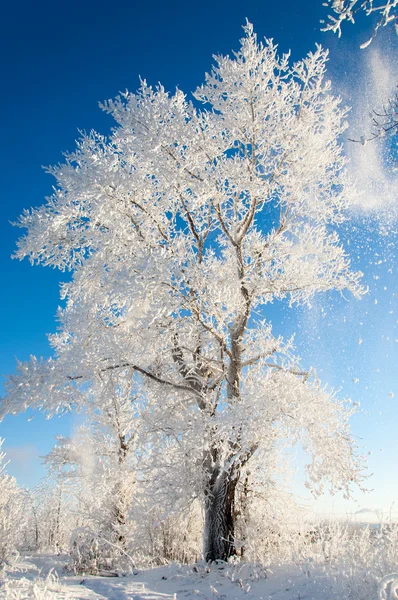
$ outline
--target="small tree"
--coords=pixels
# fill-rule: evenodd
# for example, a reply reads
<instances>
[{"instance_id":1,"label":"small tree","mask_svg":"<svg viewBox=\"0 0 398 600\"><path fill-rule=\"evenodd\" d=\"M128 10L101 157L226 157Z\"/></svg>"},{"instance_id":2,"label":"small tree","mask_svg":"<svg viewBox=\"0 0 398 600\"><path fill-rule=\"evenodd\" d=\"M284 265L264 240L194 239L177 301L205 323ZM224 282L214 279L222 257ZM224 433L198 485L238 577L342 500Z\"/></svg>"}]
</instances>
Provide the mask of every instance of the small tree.
<instances>
[{"instance_id":1,"label":"small tree","mask_svg":"<svg viewBox=\"0 0 398 600\"><path fill-rule=\"evenodd\" d=\"M91 563L91 570L102 568L115 568L121 560L126 558L127 542L131 535L132 524L130 514L134 491L136 473L138 428L135 415L138 402L132 391L133 380L128 369L117 373L112 371L102 375L99 386L92 385L86 392L83 406L87 422L77 430L73 438L58 437L55 447L44 459L50 473L57 482L66 485L68 495L75 500L75 512L79 521L79 528L84 527L76 538L75 546L83 538L91 537L97 547L95 561L96 567ZM78 552L80 562L87 561L87 556L83 556L81 547Z\"/></svg>"},{"instance_id":2,"label":"small tree","mask_svg":"<svg viewBox=\"0 0 398 600\"><path fill-rule=\"evenodd\" d=\"M4 462L6 454L1 449L4 440L0 439L0 572L15 556L22 539L22 534L24 510L24 493L18 486L16 480L5 472L7 463Z\"/></svg>"},{"instance_id":3,"label":"small tree","mask_svg":"<svg viewBox=\"0 0 398 600\"><path fill-rule=\"evenodd\" d=\"M360 465L347 424L352 410L321 385L314 374L301 369L291 343L274 336L266 317L268 303L285 299L291 304L309 302L314 293L346 289L360 296L359 274L353 273L333 226L344 220L349 198L339 137L345 128L345 113L324 77L327 54L320 48L290 67L288 55L279 58L273 42L258 43L251 25L247 23L241 49L232 57L216 57L216 66L194 95L196 104L188 102L180 90L171 96L161 87L153 89L143 82L137 94L127 93L102 105L118 122L109 139L94 133L83 137L64 165L49 169L57 180L57 190L44 207L23 213L19 225L29 230L21 242L16 256L73 271L73 281L62 288L68 305L60 312L61 332L51 338L57 359L19 365L19 375L10 377L2 410L12 412L38 405L53 411L80 401L82 392L107 373L130 369L146 400L146 427L180 459L175 463L152 444L153 471L176 472L175 485L164 487L174 494L183 474L205 509L204 554L207 560L226 559L235 552L235 494L238 483L254 454L271 452L277 438L286 437L291 444L301 442L312 456L308 484L319 492L327 479L333 489L348 489L360 479Z\"/></svg>"},{"instance_id":4,"label":"small tree","mask_svg":"<svg viewBox=\"0 0 398 600\"><path fill-rule=\"evenodd\" d=\"M36 487L25 492L24 501L23 546L28 549L43 551L51 551L64 552L68 550L71 533L76 526L76 511L70 490L63 480L56 477L48 476L45 480L39 483Z\"/></svg>"}]
</instances>

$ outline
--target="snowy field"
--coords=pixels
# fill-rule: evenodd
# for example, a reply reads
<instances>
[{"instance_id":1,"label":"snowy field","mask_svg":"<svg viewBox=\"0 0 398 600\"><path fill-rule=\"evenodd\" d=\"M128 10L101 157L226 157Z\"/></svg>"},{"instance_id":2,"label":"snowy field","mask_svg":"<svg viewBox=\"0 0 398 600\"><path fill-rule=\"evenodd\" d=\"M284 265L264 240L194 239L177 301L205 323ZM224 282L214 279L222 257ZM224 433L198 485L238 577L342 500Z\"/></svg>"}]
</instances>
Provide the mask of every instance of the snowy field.
<instances>
[{"instance_id":1,"label":"snowy field","mask_svg":"<svg viewBox=\"0 0 398 600\"><path fill-rule=\"evenodd\" d=\"M351 600L395 598L388 583L384 592L375 590L374 583L369 578L369 584L364 586L357 590L351 586L343 573L340 577L332 576L321 566L311 567L310 563L300 566L292 565L276 566L264 572L246 564L209 567L202 565L183 565L175 564L144 570L136 570L133 575L122 577L72 576L66 573L64 568L68 560L67 555L29 553L21 557L14 570L0 580L0 598L8 600L72 600L195 600L199 599L214 600Z\"/></svg>"}]
</instances>

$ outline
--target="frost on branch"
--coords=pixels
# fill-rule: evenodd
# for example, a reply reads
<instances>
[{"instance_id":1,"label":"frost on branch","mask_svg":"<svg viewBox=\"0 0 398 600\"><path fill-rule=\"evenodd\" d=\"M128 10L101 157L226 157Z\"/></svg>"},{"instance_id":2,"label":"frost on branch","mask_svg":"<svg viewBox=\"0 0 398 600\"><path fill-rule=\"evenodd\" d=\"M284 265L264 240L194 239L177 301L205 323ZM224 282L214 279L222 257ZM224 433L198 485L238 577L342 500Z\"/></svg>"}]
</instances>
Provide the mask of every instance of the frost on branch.
<instances>
[{"instance_id":1,"label":"frost on branch","mask_svg":"<svg viewBox=\"0 0 398 600\"><path fill-rule=\"evenodd\" d=\"M333 10L335 15L329 15L329 21L325 24L324 31L330 30L337 33L340 38L342 22L347 21L354 23L356 14L362 12L371 17L376 16L376 22L371 37L361 45L362 50L368 47L376 36L380 27L384 27L391 24L395 26L395 30L398 34L398 0L377 1L371 0L327 0L323 6L330 6Z\"/></svg>"},{"instance_id":2,"label":"frost on branch","mask_svg":"<svg viewBox=\"0 0 398 600\"><path fill-rule=\"evenodd\" d=\"M325 78L326 51L320 48L292 66L287 55L279 58L273 41L258 42L249 23L239 50L231 57L215 57L216 64L190 103L179 89L171 96L160 86L152 88L143 80L136 95L128 92L102 105L117 123L109 138L93 133L83 136L64 164L49 169L57 181L56 191L43 207L24 212L18 224L28 231L19 243L17 257L73 271L73 280L61 290L67 306L59 313L60 329L50 340L56 355L52 361L21 366L19 375L10 378L3 410L14 413L31 404L53 412L63 406L92 404L101 414L109 374L127 372L142 402L135 414L146 472L170 507L181 502L185 492L203 504L205 516L205 557L210 560L234 555L234 501L238 484L253 457L272 452L279 436L288 435L291 443L303 442L314 457L309 470L310 482L319 487L326 478L334 490L360 481L360 462L348 430L346 407L319 385L314 375L303 371L290 343L275 335L267 319L267 304L284 298L291 304L309 302L315 293L346 290L360 297L359 273L354 273L333 226L344 220L351 195L345 174L345 162L339 140L346 127L346 112Z\"/></svg>"}]
</instances>

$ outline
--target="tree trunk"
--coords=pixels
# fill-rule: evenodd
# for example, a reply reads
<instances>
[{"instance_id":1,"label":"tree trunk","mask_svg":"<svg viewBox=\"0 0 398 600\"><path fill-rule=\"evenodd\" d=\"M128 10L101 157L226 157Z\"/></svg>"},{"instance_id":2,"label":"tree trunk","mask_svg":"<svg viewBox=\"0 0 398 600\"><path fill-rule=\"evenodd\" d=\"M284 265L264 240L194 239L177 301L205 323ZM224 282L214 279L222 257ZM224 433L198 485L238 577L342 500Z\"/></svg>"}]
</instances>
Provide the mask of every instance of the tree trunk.
<instances>
[{"instance_id":1,"label":"tree trunk","mask_svg":"<svg viewBox=\"0 0 398 600\"><path fill-rule=\"evenodd\" d=\"M244 479L243 488L239 500L239 507L238 514L240 517L241 524L240 529L239 536L241 540L240 551L240 556L242 560L244 556L246 549L246 540L248 517L248 510L249 482L249 474L247 473Z\"/></svg>"},{"instance_id":2,"label":"tree trunk","mask_svg":"<svg viewBox=\"0 0 398 600\"><path fill-rule=\"evenodd\" d=\"M216 477L213 486L210 483L205 503L204 557L206 561L211 561L220 560L227 561L228 558L236 554L234 539L235 511L235 491L237 480L231 476L231 473L223 472Z\"/></svg>"},{"instance_id":3,"label":"tree trunk","mask_svg":"<svg viewBox=\"0 0 398 600\"><path fill-rule=\"evenodd\" d=\"M126 521L124 511L122 507L123 505L123 500L121 490L117 486L115 493L116 499L114 507L115 521L113 527L116 537L116 541L122 549L125 549L126 543L125 529Z\"/></svg>"}]
</instances>

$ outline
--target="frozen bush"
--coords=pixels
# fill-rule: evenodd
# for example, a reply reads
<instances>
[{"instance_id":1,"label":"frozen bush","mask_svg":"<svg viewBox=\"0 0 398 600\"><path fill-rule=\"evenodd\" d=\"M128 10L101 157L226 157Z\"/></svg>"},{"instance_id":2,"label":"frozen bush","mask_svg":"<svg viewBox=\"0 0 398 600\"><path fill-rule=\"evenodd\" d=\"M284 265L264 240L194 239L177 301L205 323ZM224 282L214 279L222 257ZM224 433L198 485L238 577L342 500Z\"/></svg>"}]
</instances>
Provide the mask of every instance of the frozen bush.
<instances>
[{"instance_id":1,"label":"frozen bush","mask_svg":"<svg viewBox=\"0 0 398 600\"><path fill-rule=\"evenodd\" d=\"M109 540L87 527L83 527L75 530L72 535L70 554L72 559L71 566L72 570L76 573L101 574L121 571L125 573L130 572L134 565L134 561L125 549L115 543L110 542Z\"/></svg>"},{"instance_id":2,"label":"frozen bush","mask_svg":"<svg viewBox=\"0 0 398 600\"><path fill-rule=\"evenodd\" d=\"M0 585L0 599L9 600L72 600L76 597L70 593L67 588L61 585L57 575L51 570L45 579L37 578L33 581L23 578L17 580L5 579Z\"/></svg>"}]
</instances>

